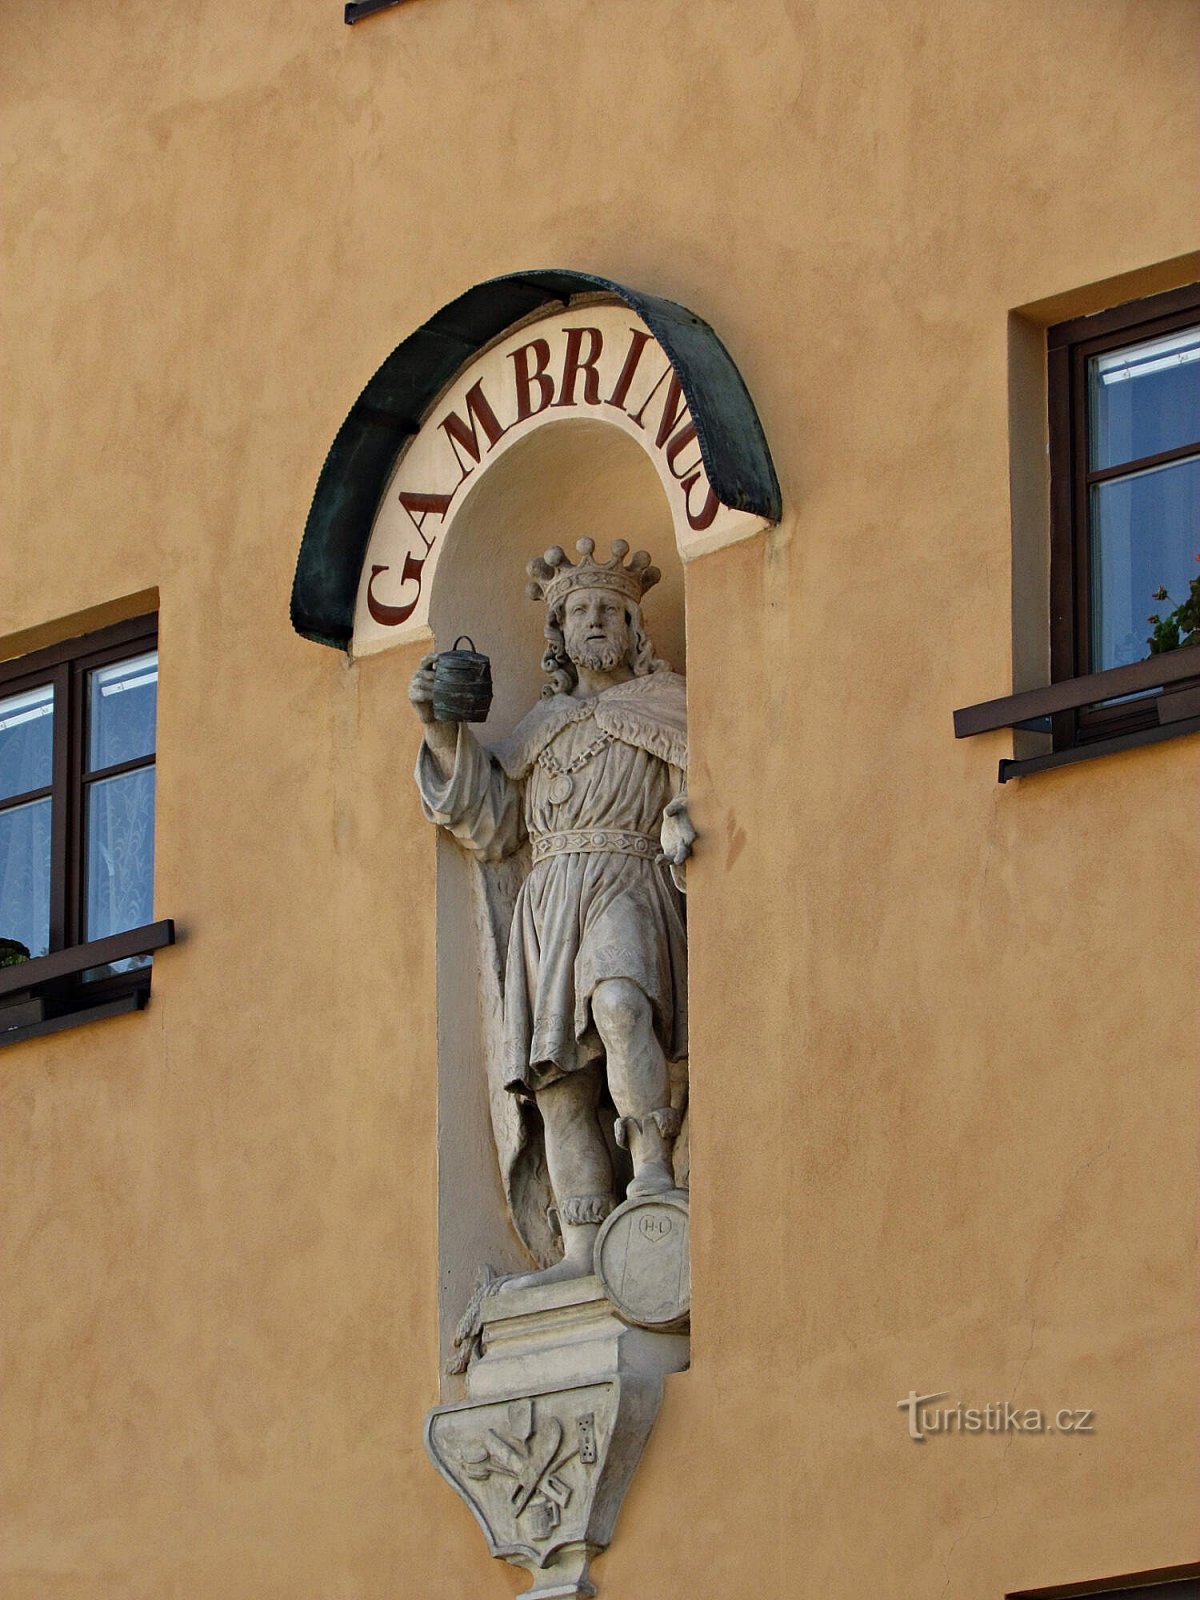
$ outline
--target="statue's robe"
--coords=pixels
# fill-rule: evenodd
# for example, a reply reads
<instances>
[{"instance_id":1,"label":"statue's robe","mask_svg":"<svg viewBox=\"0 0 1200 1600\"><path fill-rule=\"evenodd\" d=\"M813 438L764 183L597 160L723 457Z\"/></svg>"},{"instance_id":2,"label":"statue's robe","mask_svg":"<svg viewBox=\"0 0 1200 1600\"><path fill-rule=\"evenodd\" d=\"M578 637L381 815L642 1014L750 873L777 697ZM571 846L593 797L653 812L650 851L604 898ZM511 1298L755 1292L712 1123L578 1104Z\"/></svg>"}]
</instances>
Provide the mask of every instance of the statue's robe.
<instances>
[{"instance_id":1,"label":"statue's robe","mask_svg":"<svg viewBox=\"0 0 1200 1600\"><path fill-rule=\"evenodd\" d=\"M667 866L655 862L664 807L684 790L687 754L685 682L679 675L663 670L612 687L593 697L554 696L539 702L502 746L485 750L466 726L460 724L453 769L446 778L423 742L416 777L426 818L444 827L484 864L502 862L531 841L534 861L515 899L504 970L503 1045L488 1070L493 1084L524 1098L603 1055L589 1005L597 984L608 978L632 979L651 1000L656 1034L669 1062L682 1063L687 1055L686 940L682 898ZM493 1092L493 1119L505 1185L518 1229L529 1244L532 1228L522 1220L516 1171L531 1134L526 1120L518 1133ZM600 747L570 776L570 795L555 803L556 776L596 744Z\"/></svg>"},{"instance_id":2,"label":"statue's robe","mask_svg":"<svg viewBox=\"0 0 1200 1600\"><path fill-rule=\"evenodd\" d=\"M682 790L686 763L685 682L673 673L661 672L628 681L587 699L559 695L539 703L505 744L489 753L461 723L453 772L445 780L423 744L416 774L425 812L485 861L499 861L515 852L527 837L535 844L535 860L518 896L510 934L505 974L505 1086L532 1094L603 1053L591 1019L590 997L601 980L631 978L652 1001L656 1034L669 1060L683 1059L687 1054L686 941L680 897L665 867L655 863L664 808ZM570 778L570 795L559 804L551 798L557 775L604 735L607 741ZM608 849L601 834L620 834L623 851ZM559 847L538 861L538 841L549 839ZM647 842L641 855L632 851L641 839Z\"/></svg>"}]
</instances>

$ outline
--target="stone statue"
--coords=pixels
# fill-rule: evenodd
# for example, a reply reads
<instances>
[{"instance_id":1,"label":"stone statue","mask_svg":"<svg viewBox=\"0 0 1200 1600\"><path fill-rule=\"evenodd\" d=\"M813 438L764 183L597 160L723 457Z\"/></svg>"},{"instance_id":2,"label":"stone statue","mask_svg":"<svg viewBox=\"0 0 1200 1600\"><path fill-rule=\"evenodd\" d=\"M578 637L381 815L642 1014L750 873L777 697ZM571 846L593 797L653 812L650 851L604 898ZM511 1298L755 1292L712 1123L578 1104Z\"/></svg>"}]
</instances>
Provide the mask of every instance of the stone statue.
<instances>
[{"instance_id":1,"label":"stone statue","mask_svg":"<svg viewBox=\"0 0 1200 1600\"><path fill-rule=\"evenodd\" d=\"M615 1110L614 1139L632 1158L631 1198L678 1189L673 1149L686 1103L686 937L681 890L695 834L686 811L686 684L654 652L641 618L641 597L661 576L646 553L615 539L607 563L593 560L594 542L582 539L577 566L556 546L530 564L529 597L547 603L544 696L500 747L484 749L465 724L435 720L433 707L434 655L424 657L408 692L425 729L416 772L424 813L487 864L503 861L530 844L531 863L513 909L503 976L503 1042L497 1076L525 1113L537 1106L531 1139L544 1138L545 1163L562 1241L562 1259L511 1282L512 1288L590 1274L596 1234L618 1199L612 1148L601 1121L606 1090ZM516 1145L501 1161L514 1220L528 1243L508 1169L517 1158Z\"/></svg>"}]
</instances>

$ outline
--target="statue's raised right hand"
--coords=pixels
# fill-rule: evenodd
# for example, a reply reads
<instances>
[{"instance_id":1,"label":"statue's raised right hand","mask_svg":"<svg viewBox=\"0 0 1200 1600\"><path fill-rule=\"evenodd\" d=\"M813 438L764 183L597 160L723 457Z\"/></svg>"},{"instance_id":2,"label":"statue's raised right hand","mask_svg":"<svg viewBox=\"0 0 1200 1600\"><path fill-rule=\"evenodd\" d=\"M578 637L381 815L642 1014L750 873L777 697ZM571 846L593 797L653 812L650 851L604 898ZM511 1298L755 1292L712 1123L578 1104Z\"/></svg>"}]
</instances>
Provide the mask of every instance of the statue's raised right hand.
<instances>
[{"instance_id":1,"label":"statue's raised right hand","mask_svg":"<svg viewBox=\"0 0 1200 1600\"><path fill-rule=\"evenodd\" d=\"M436 657L436 653L428 653L421 658L418 668L411 680L408 693L410 701L423 724L427 726L434 723L433 694Z\"/></svg>"},{"instance_id":2,"label":"statue's raised right hand","mask_svg":"<svg viewBox=\"0 0 1200 1600\"><path fill-rule=\"evenodd\" d=\"M431 653L423 656L409 686L409 699L424 727L424 742L445 777L453 769L460 725L455 722L439 721L434 714L433 695L436 654Z\"/></svg>"}]
</instances>

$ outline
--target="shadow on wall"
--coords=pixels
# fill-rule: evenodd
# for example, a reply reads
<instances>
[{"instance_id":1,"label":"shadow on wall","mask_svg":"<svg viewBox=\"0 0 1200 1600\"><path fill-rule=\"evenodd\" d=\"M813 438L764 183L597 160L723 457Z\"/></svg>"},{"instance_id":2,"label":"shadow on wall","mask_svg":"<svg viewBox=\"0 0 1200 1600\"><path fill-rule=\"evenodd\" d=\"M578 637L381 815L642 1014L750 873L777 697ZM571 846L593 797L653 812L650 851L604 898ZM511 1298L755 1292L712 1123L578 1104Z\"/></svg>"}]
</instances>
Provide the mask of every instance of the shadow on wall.
<instances>
[{"instance_id":1,"label":"shadow on wall","mask_svg":"<svg viewBox=\"0 0 1200 1600\"><path fill-rule=\"evenodd\" d=\"M501 457L470 491L441 554L429 606L437 650L449 649L462 633L491 658L495 696L490 718L473 730L486 745L506 736L541 693L544 607L526 598L527 562L557 543L575 560L575 541L587 535L596 541L596 558L607 561L612 538L649 550L664 579L646 597L644 617L657 651L676 671L685 672L684 576L668 503L654 466L638 442L610 424L566 419L542 429ZM498 1027L498 967L503 951L489 950L475 866L455 842L439 837L437 898L440 1334L444 1359L483 1263L505 1272L529 1266L506 1211L492 1138L484 1054Z\"/></svg>"}]
</instances>

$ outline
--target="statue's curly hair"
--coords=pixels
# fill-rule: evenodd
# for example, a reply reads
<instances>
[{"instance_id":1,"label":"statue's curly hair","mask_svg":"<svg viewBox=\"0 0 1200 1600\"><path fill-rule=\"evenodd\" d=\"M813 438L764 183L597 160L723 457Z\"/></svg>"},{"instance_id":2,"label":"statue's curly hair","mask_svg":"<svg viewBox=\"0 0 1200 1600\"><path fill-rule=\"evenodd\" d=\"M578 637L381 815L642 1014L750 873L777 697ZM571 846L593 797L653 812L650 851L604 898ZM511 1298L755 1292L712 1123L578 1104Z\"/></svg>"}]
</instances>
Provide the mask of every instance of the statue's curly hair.
<instances>
[{"instance_id":1,"label":"statue's curly hair","mask_svg":"<svg viewBox=\"0 0 1200 1600\"><path fill-rule=\"evenodd\" d=\"M558 694L569 694L578 683L578 671L567 653L562 622L564 605L560 603L547 608L544 636L547 642L541 665L549 680L542 690L542 697L548 698ZM631 635L631 644L626 659L635 676L641 677L656 672L670 670L669 662L657 656L642 619L640 606L634 602L626 601L626 613Z\"/></svg>"}]
</instances>

